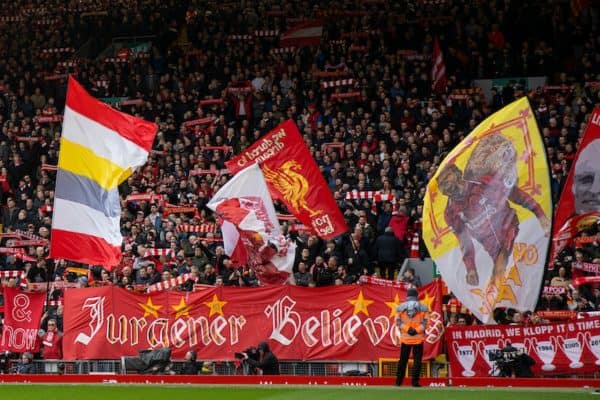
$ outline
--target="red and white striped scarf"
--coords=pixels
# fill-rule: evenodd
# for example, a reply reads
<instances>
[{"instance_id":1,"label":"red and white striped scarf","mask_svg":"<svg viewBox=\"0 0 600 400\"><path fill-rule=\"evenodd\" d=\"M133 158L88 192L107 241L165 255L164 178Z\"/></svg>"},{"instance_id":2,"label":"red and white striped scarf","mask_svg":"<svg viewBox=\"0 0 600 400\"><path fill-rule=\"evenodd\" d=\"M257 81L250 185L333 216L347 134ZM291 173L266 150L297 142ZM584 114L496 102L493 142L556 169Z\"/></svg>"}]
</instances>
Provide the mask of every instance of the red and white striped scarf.
<instances>
[{"instance_id":1,"label":"red and white striped scarf","mask_svg":"<svg viewBox=\"0 0 600 400\"><path fill-rule=\"evenodd\" d=\"M257 37L272 37L279 36L279 30L257 30L255 31L254 32L254 36Z\"/></svg>"},{"instance_id":2,"label":"red and white striped scarf","mask_svg":"<svg viewBox=\"0 0 600 400\"><path fill-rule=\"evenodd\" d=\"M292 46L293 47L286 47L274 48L270 50L270 53L273 54L282 54L295 53L297 50L297 48Z\"/></svg>"},{"instance_id":3,"label":"red and white striped scarf","mask_svg":"<svg viewBox=\"0 0 600 400\"><path fill-rule=\"evenodd\" d=\"M174 278L151 285L147 288L147 292L154 292L161 291L177 287L192 279L192 273L186 273Z\"/></svg>"},{"instance_id":4,"label":"red and white striped scarf","mask_svg":"<svg viewBox=\"0 0 600 400\"><path fill-rule=\"evenodd\" d=\"M150 248L146 250L143 256L143 257L164 256L168 256L172 258L176 255L173 249L161 248Z\"/></svg>"},{"instance_id":5,"label":"red and white striped scarf","mask_svg":"<svg viewBox=\"0 0 600 400\"><path fill-rule=\"evenodd\" d=\"M320 83L322 89L323 88L324 89L329 88L347 86L352 86L356 84L355 79L351 78L349 79L344 79L332 81L325 81Z\"/></svg>"},{"instance_id":6,"label":"red and white striped scarf","mask_svg":"<svg viewBox=\"0 0 600 400\"><path fill-rule=\"evenodd\" d=\"M392 211L397 213L397 202L395 196L392 194L382 193L378 191L358 191L354 190L346 193L346 200L361 200L366 199L373 200L372 211L376 214L376 203L384 201L390 201L392 204Z\"/></svg>"},{"instance_id":7,"label":"red and white striped scarf","mask_svg":"<svg viewBox=\"0 0 600 400\"><path fill-rule=\"evenodd\" d=\"M212 233L216 232L216 223L205 223L199 225L185 224L181 224L177 226L177 230L181 232L190 233Z\"/></svg>"}]
</instances>

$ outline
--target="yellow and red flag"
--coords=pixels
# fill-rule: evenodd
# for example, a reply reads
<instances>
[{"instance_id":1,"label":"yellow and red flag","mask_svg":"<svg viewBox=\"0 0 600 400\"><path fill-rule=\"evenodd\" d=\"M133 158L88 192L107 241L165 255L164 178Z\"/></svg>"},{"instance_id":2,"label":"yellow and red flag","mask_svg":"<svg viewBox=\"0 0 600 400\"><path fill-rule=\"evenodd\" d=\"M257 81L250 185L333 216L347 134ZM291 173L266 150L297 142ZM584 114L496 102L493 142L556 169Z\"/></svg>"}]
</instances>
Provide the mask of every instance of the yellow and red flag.
<instances>
[{"instance_id":1,"label":"yellow and red flag","mask_svg":"<svg viewBox=\"0 0 600 400\"><path fill-rule=\"evenodd\" d=\"M234 174L255 163L260 165L272 197L281 200L292 214L303 224L311 227L319 237L326 239L332 238L345 233L348 229L344 219L316 163L312 157L293 121L288 120L275 128L237 156L226 163L227 168Z\"/></svg>"},{"instance_id":2,"label":"yellow and red flag","mask_svg":"<svg viewBox=\"0 0 600 400\"><path fill-rule=\"evenodd\" d=\"M548 166L541 136L527 98L521 98L493 114L476 127L445 159L428 185L423 214L423 238L447 285L456 296L477 318L486 323L493 321L493 310L498 307L509 307L520 310L531 310L535 307L543 275L551 224L551 201Z\"/></svg>"}]
</instances>

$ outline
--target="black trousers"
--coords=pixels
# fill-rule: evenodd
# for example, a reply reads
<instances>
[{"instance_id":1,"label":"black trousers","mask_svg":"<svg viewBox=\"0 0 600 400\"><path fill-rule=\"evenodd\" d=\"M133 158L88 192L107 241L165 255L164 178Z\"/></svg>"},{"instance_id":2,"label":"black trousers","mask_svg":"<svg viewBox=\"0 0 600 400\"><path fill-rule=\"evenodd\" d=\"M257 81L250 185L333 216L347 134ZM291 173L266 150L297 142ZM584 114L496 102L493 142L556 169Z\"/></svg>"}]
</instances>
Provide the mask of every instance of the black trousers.
<instances>
[{"instance_id":1,"label":"black trousers","mask_svg":"<svg viewBox=\"0 0 600 400\"><path fill-rule=\"evenodd\" d=\"M412 376L412 385L417 385L419 382L422 361L423 351L423 343L417 344L407 344L401 343L400 356L397 367L397 374L396 385L401 385L404 377L406 373L406 369L411 351L413 355L413 368L411 376Z\"/></svg>"}]
</instances>

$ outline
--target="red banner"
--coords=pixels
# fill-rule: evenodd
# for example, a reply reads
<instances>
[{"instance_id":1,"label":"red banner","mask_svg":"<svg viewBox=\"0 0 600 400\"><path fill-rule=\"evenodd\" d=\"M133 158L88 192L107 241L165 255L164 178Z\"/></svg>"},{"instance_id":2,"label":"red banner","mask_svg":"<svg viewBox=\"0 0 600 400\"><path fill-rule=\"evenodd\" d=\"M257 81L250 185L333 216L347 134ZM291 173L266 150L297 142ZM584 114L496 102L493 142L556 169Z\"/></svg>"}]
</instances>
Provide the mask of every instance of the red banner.
<instances>
[{"instance_id":1,"label":"red banner","mask_svg":"<svg viewBox=\"0 0 600 400\"><path fill-rule=\"evenodd\" d=\"M139 350L167 346L172 350L174 359L182 358L189 349L197 350L199 359L233 359L235 352L239 352L264 340L268 341L275 354L282 360L361 360L376 361L380 358L398 358L399 341L395 318L396 307L405 297L405 290L396 288L367 285L354 285L320 288L304 288L292 286L275 286L243 289L228 287L213 287L197 292L164 291L148 294L137 294L114 286L82 289L69 289L65 291L64 333L64 359L115 359L125 355L136 355ZM433 309L427 330L425 357L429 359L439 354L444 328L441 316L441 284L435 283L420 288L420 300Z\"/></svg>"},{"instance_id":2,"label":"red banner","mask_svg":"<svg viewBox=\"0 0 600 400\"><path fill-rule=\"evenodd\" d=\"M35 293L23 292L19 289L4 287L4 304L5 308L4 319L4 325L0 347L0 351L8 351L20 353L28 351L33 352L39 351L39 347L38 332L43 311L44 304L46 297L46 293Z\"/></svg>"},{"instance_id":3,"label":"red banner","mask_svg":"<svg viewBox=\"0 0 600 400\"><path fill-rule=\"evenodd\" d=\"M346 232L348 228L340 211L316 163L310 154L296 126L293 121L288 120L277 127L240 154L226 163L227 168L234 174L254 163L259 162L273 199L280 199L286 206L304 225L311 226L319 236L325 239L333 238Z\"/></svg>"},{"instance_id":4,"label":"red banner","mask_svg":"<svg viewBox=\"0 0 600 400\"><path fill-rule=\"evenodd\" d=\"M600 152L600 108L595 108L588 122L587 128L580 146L574 160L555 211L554 224L554 232L563 227L569 217L576 215L594 212L600 212L600 160L597 156ZM548 268L552 268L551 264Z\"/></svg>"},{"instance_id":5,"label":"red banner","mask_svg":"<svg viewBox=\"0 0 600 400\"><path fill-rule=\"evenodd\" d=\"M507 342L511 343L513 347L520 351L524 351L536 361L531 371L536 375L547 373L554 375L559 374L576 374L597 371L600 364L600 318L596 317L588 319L569 322L527 326L487 326L455 327L449 328L446 336L452 374L458 377L462 376L469 377L473 376L486 377L492 373L495 365L490 355L506 346Z\"/></svg>"}]
</instances>

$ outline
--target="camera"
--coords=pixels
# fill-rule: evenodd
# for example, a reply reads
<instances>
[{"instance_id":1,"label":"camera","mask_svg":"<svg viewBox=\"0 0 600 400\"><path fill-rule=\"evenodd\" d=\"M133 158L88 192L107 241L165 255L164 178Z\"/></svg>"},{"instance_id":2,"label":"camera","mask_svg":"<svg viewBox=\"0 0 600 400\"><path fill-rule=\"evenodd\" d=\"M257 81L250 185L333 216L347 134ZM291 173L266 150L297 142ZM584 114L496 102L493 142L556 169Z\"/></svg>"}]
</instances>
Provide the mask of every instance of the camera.
<instances>
[{"instance_id":1,"label":"camera","mask_svg":"<svg viewBox=\"0 0 600 400\"><path fill-rule=\"evenodd\" d=\"M248 358L259 362L259 356L260 358L259 352L257 347L249 347L241 352L234 353L234 358L242 360L241 367L242 373L246 375L257 375L257 370L255 366L251 365L245 361L243 352L247 354Z\"/></svg>"},{"instance_id":2,"label":"camera","mask_svg":"<svg viewBox=\"0 0 600 400\"><path fill-rule=\"evenodd\" d=\"M496 350L489 353L489 359L493 364L493 368L489 375L495 376L504 377L512 377L515 373L515 369L519 356L519 351L515 348L509 344L502 349Z\"/></svg>"},{"instance_id":3,"label":"camera","mask_svg":"<svg viewBox=\"0 0 600 400\"><path fill-rule=\"evenodd\" d=\"M253 359L258 361L259 357L258 347L249 347L243 351L234 353L234 357L238 359L244 359L244 354L242 353L247 353L248 358Z\"/></svg>"}]
</instances>

